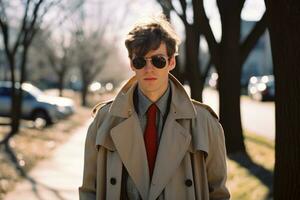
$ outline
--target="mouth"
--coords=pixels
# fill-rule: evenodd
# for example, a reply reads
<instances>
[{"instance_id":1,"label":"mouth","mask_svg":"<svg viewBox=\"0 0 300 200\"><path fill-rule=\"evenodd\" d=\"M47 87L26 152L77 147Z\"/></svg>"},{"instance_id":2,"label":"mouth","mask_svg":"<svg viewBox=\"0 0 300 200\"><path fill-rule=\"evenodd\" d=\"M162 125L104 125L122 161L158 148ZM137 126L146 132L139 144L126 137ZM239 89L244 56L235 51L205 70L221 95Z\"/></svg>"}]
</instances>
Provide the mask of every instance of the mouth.
<instances>
[{"instance_id":1,"label":"mouth","mask_svg":"<svg viewBox=\"0 0 300 200\"><path fill-rule=\"evenodd\" d=\"M153 81L158 79L154 77L147 77L149 78L144 78L145 81Z\"/></svg>"}]
</instances>

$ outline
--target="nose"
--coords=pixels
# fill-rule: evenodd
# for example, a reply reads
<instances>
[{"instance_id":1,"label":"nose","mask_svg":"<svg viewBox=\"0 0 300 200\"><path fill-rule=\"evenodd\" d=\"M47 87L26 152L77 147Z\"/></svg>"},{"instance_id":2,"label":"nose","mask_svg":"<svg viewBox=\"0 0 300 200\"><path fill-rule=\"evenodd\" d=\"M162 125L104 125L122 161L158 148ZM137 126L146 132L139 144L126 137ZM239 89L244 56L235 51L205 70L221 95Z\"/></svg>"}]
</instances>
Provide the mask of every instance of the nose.
<instances>
[{"instance_id":1,"label":"nose","mask_svg":"<svg viewBox=\"0 0 300 200\"><path fill-rule=\"evenodd\" d=\"M146 60L146 66L145 64L144 70L148 71L152 71L154 68L154 67L149 59Z\"/></svg>"}]
</instances>

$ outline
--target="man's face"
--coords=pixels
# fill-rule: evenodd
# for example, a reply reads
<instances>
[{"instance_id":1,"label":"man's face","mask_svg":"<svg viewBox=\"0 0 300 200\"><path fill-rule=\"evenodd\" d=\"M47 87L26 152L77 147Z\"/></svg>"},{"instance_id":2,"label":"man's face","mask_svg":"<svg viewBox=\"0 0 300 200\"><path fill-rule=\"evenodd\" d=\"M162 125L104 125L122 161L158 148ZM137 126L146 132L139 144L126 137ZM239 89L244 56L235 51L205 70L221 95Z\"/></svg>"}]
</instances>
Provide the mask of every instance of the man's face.
<instances>
[{"instance_id":1,"label":"man's face","mask_svg":"<svg viewBox=\"0 0 300 200\"><path fill-rule=\"evenodd\" d=\"M145 95L149 97L151 96L155 96L159 98L166 90L168 85L168 75L170 70L174 69L176 63L174 55L170 58L168 58L167 53L167 51L165 43L161 43L158 49L149 51L143 58L147 58L147 60L146 64L143 68L139 69L136 69L133 65L132 61L130 62L131 64L131 69L135 72L138 82L139 87ZM149 58L153 57L154 56L162 56L166 58L166 63L165 67L161 68L161 69L154 66L150 60ZM133 55L134 59L135 55Z\"/></svg>"}]
</instances>

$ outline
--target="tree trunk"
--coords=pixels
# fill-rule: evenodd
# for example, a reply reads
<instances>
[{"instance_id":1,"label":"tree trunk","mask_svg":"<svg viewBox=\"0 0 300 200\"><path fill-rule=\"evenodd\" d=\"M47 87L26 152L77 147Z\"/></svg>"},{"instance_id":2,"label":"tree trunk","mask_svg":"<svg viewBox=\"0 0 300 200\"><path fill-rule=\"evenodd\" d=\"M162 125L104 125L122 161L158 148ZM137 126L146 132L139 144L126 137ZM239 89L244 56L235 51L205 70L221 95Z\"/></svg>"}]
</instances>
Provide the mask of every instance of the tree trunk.
<instances>
[{"instance_id":1,"label":"tree trunk","mask_svg":"<svg viewBox=\"0 0 300 200\"><path fill-rule=\"evenodd\" d=\"M87 100L88 88L89 82L87 81L82 77L82 82L81 97L81 105L83 106L87 106Z\"/></svg>"},{"instance_id":2,"label":"tree trunk","mask_svg":"<svg viewBox=\"0 0 300 200\"><path fill-rule=\"evenodd\" d=\"M14 117L18 120L18 124L17 131L19 131L20 120L21 118L22 113L23 95L22 84L27 80L26 67L27 61L27 57L29 45L25 42L24 41L22 52L20 68L21 68L20 77L20 87L17 93L16 100L17 98L16 110L16 114Z\"/></svg>"},{"instance_id":3,"label":"tree trunk","mask_svg":"<svg viewBox=\"0 0 300 200\"><path fill-rule=\"evenodd\" d=\"M275 92L276 127L275 150L275 166L274 199L280 200L283 199L298 199L300 195L300 175L299 171L300 167L300 95L300 53L299 49L300 45L300 14L299 9L300 5L300 1L289 1L285 0L281 1L276 1L266 0L267 11L269 26L274 67L275 83L276 83Z\"/></svg>"},{"instance_id":4,"label":"tree trunk","mask_svg":"<svg viewBox=\"0 0 300 200\"><path fill-rule=\"evenodd\" d=\"M27 77L26 76L26 72L27 56L29 45L25 43L24 45L23 43L23 49L21 57L21 61L20 68L21 69L20 74L20 83L19 81L20 87L16 90L15 97L15 105L13 106L12 125L13 134L19 131L20 124L20 120L22 115L22 110L23 94L22 85L25 81Z\"/></svg>"},{"instance_id":5,"label":"tree trunk","mask_svg":"<svg viewBox=\"0 0 300 200\"><path fill-rule=\"evenodd\" d=\"M191 25L186 25L185 28L186 32L185 51L186 71L188 80L191 90L191 98L196 100L202 102L202 93L203 87L201 79L201 75L199 58L199 54L200 30L199 30Z\"/></svg>"},{"instance_id":6,"label":"tree trunk","mask_svg":"<svg viewBox=\"0 0 300 200\"><path fill-rule=\"evenodd\" d=\"M60 73L58 77L59 77L58 87L59 91L59 96L62 97L63 96L63 92L64 78L64 73Z\"/></svg>"},{"instance_id":7,"label":"tree trunk","mask_svg":"<svg viewBox=\"0 0 300 200\"><path fill-rule=\"evenodd\" d=\"M176 57L176 66L171 72L171 74L175 76L181 84L185 84L184 83L186 79L184 75L184 70L181 70L182 66L183 67L181 63L180 62L180 58L178 57Z\"/></svg>"},{"instance_id":8,"label":"tree trunk","mask_svg":"<svg viewBox=\"0 0 300 200\"><path fill-rule=\"evenodd\" d=\"M10 110L11 116L10 127L10 131L0 143L1 144L7 144L12 137L18 132L20 124L20 113L18 108L18 104L20 104L19 92L20 91L16 89L15 85L16 81L15 72L16 67L15 60L14 56L7 52L6 53L10 67L11 83L11 92L10 96L11 102L11 106Z\"/></svg>"},{"instance_id":9,"label":"tree trunk","mask_svg":"<svg viewBox=\"0 0 300 200\"><path fill-rule=\"evenodd\" d=\"M241 77L241 66L239 61L240 55L240 47L239 43L240 39L240 15L241 9L232 8L234 5L228 5L227 6L228 2L219 1L218 4L220 11L222 23L222 40L220 44L220 60L216 66L219 74L218 84L220 108L220 121L223 126L225 134L226 142L227 153L245 152L244 140L241 122L240 105L240 89L241 85L240 81Z\"/></svg>"},{"instance_id":10,"label":"tree trunk","mask_svg":"<svg viewBox=\"0 0 300 200\"><path fill-rule=\"evenodd\" d=\"M87 106L87 86L83 85L81 95L81 100L82 98L81 105L83 106Z\"/></svg>"}]
</instances>

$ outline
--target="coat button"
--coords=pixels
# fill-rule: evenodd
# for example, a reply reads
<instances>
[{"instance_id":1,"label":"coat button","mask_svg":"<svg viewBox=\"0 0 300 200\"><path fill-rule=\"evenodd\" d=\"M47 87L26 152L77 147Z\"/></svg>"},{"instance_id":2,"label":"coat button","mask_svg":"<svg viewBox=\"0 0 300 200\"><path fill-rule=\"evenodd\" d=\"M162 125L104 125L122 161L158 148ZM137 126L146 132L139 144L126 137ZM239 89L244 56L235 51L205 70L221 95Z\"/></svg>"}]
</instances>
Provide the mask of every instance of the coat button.
<instances>
[{"instance_id":1,"label":"coat button","mask_svg":"<svg viewBox=\"0 0 300 200\"><path fill-rule=\"evenodd\" d=\"M110 181L111 184L114 185L116 184L116 179L115 178L111 178Z\"/></svg>"},{"instance_id":2,"label":"coat button","mask_svg":"<svg viewBox=\"0 0 300 200\"><path fill-rule=\"evenodd\" d=\"M185 182L185 184L187 187L191 187L193 183L191 179L187 179Z\"/></svg>"}]
</instances>

